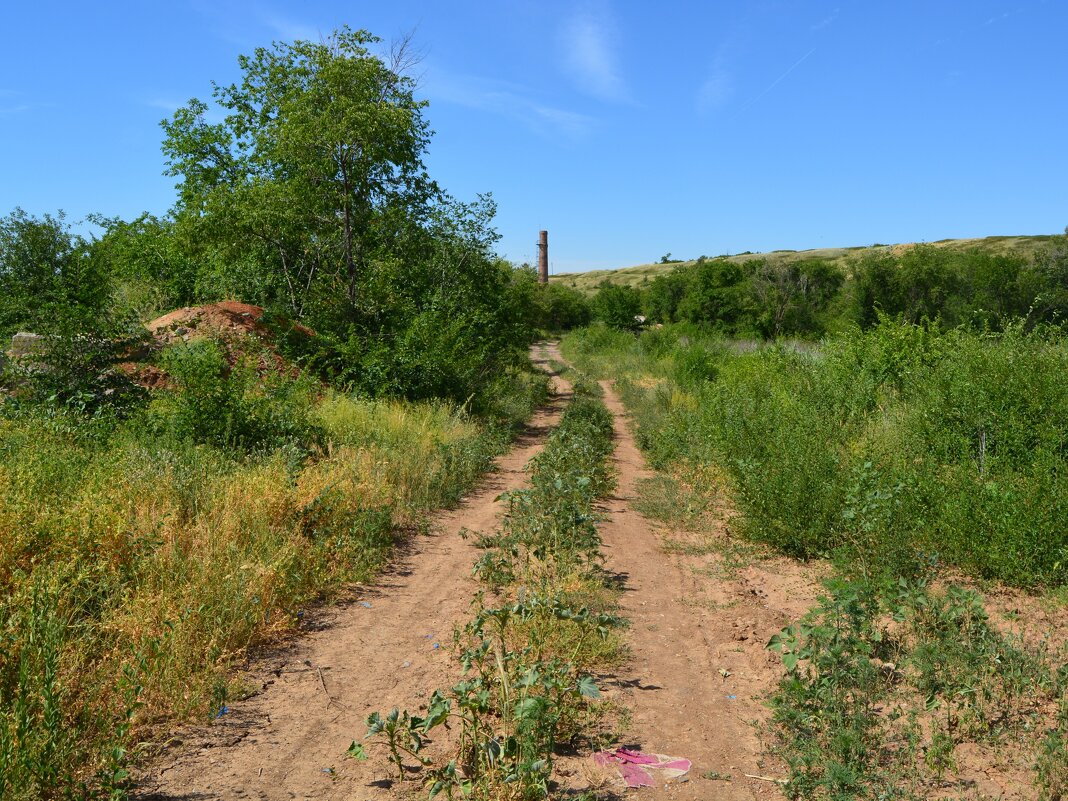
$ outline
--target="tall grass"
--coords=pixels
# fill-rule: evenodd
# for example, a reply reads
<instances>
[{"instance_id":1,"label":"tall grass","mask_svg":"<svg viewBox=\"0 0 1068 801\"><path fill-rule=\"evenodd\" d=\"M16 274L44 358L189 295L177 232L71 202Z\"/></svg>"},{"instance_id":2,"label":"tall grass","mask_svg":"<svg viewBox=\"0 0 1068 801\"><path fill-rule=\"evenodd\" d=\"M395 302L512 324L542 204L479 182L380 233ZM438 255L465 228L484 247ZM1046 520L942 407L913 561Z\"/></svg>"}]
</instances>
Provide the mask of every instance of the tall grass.
<instances>
[{"instance_id":1,"label":"tall grass","mask_svg":"<svg viewBox=\"0 0 1068 801\"><path fill-rule=\"evenodd\" d=\"M166 720L216 714L235 691L226 669L250 648L294 627L305 605L336 593L346 582L365 580L382 564L401 528L421 525L426 511L458 500L508 439L507 425L475 419L450 404L365 401L295 382L273 387L262 382L218 387L215 400L183 397L182 391L160 395L143 414L114 428L98 428L64 416L10 408L0 419L0 798L27 799L123 792L130 738ZM522 414L541 383L527 382L504 400ZM205 418L221 409L232 415L232 427ZM237 430L255 433L254 441L230 436Z\"/></svg>"},{"instance_id":2,"label":"tall grass","mask_svg":"<svg viewBox=\"0 0 1068 801\"><path fill-rule=\"evenodd\" d=\"M775 345L750 350L694 330L666 328L635 337L594 330L570 334L563 351L583 366L614 377L635 420L638 440L655 466L699 477L726 477L727 490L741 513L730 525L797 558L835 556L840 569L815 609L768 642L783 655L786 674L769 700L774 712L770 750L785 761L790 775L783 789L792 799L931 798L958 780L958 746L991 748L998 762L1032 774L1042 800L1061 798L1068 783L1068 686L1063 652L1001 634L975 592L932 580L945 562L973 574L1026 587L1068 585L1068 343L1060 335L1011 328L997 335L956 330L945 332L884 321L872 331L834 337L810 352Z\"/></svg>"},{"instance_id":3,"label":"tall grass","mask_svg":"<svg viewBox=\"0 0 1068 801\"><path fill-rule=\"evenodd\" d=\"M835 337L809 353L774 346L738 353L724 341L667 328L635 337L594 330L568 335L564 350L588 369L622 377L623 397L636 413L639 441L659 467L679 461L718 465L727 473L746 533L799 558L843 554L858 571L911 575L935 559L957 565L974 574L1025 586L1064 584L1068 579L1068 346L1060 336L1012 329L997 335L955 330L941 334L922 327L885 322L872 331Z\"/></svg>"}]
</instances>

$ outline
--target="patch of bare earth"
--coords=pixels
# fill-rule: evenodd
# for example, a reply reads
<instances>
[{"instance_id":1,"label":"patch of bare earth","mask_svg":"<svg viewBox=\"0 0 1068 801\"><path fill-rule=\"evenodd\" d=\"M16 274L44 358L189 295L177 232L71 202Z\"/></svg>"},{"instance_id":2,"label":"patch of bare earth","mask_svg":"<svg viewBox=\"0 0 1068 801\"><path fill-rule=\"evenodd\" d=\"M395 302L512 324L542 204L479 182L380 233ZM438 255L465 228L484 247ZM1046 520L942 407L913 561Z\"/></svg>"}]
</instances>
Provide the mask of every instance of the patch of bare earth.
<instances>
[{"instance_id":1,"label":"patch of bare earth","mask_svg":"<svg viewBox=\"0 0 1068 801\"><path fill-rule=\"evenodd\" d=\"M641 480L652 476L625 422L625 411L608 382L603 382L605 401L615 418L617 491L607 504L608 520L602 527L608 569L619 575L624 587L621 611L632 622L628 637L633 659L614 679L612 693L620 697L632 712L632 722L624 734L629 747L691 759L694 765L686 777L633 792L646 799L749 799L782 798L777 779L785 775L781 766L766 757L758 726L771 716L764 700L783 674L779 658L763 648L769 638L810 608L819 591L811 569L785 559L748 558L741 565L731 558L731 545L725 519L714 532L691 533L658 527L633 508ZM610 785L615 778L606 773L602 778Z\"/></svg>"}]
</instances>

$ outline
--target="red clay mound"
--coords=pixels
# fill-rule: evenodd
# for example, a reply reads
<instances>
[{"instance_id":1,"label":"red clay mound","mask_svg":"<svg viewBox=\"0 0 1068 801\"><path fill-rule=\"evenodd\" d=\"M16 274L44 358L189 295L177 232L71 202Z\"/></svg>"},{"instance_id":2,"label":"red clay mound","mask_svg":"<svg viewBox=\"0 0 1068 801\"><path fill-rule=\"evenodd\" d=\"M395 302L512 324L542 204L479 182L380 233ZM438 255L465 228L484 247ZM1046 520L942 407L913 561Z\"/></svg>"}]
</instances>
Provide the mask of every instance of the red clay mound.
<instances>
[{"instance_id":1,"label":"red clay mound","mask_svg":"<svg viewBox=\"0 0 1068 801\"><path fill-rule=\"evenodd\" d=\"M234 301L226 301L206 305L176 309L146 324L156 343L157 348L198 339L210 339L219 342L225 350L227 361L232 365L253 358L259 374L274 373L294 375L298 372L297 368L285 360L274 347L276 332L263 322L264 308L255 305ZM131 362L123 366L123 370L136 381L149 388L166 387L169 383L168 377L156 367ZM298 323L291 322L287 324L305 336L314 337L316 332Z\"/></svg>"},{"instance_id":2,"label":"red clay mound","mask_svg":"<svg viewBox=\"0 0 1068 801\"><path fill-rule=\"evenodd\" d=\"M225 338L234 334L256 335L261 336L267 334L267 330L260 322L265 311L260 307L234 301L226 301L202 306L180 308L149 322L146 327L161 344L170 344L180 339L186 341L198 337Z\"/></svg>"}]
</instances>

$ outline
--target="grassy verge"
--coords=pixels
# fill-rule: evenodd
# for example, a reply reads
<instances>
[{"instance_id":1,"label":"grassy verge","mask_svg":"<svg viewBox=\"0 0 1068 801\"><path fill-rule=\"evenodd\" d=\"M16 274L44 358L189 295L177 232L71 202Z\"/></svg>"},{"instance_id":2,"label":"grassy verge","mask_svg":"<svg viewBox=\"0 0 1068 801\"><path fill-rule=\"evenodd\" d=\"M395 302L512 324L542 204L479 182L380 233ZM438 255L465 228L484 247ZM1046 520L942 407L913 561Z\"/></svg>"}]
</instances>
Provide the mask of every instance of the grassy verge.
<instances>
[{"instance_id":1,"label":"grassy verge","mask_svg":"<svg viewBox=\"0 0 1068 801\"><path fill-rule=\"evenodd\" d=\"M226 669L251 647L294 629L305 605L327 599L348 582L367 580L383 562L400 532L420 524L426 511L454 502L483 473L509 440L509 419L475 418L448 404L357 400L296 379L245 380L237 369L226 382L198 366L208 355L190 350L173 358L186 360L174 372L190 383L159 393L143 413L120 423L44 414L9 403L0 420L0 795L12 799L124 795L131 744L166 722L216 714L232 692ZM526 414L546 391L544 381L517 377L493 399L515 421Z\"/></svg>"},{"instance_id":2,"label":"grassy verge","mask_svg":"<svg viewBox=\"0 0 1068 801\"><path fill-rule=\"evenodd\" d=\"M621 396L636 416L637 438L655 467L713 465L723 473L747 535L799 558L841 556L866 574L918 575L934 557L978 577L1025 587L1050 587L1068 583L1068 449L1068 345L1059 335L1012 331L993 337L956 330L942 335L919 327L887 323L872 331L831 339L811 353L771 347L739 353L727 342L684 327L651 331L638 338L600 328L567 336L563 347L584 370L620 379Z\"/></svg>"},{"instance_id":3,"label":"grassy verge","mask_svg":"<svg viewBox=\"0 0 1068 801\"><path fill-rule=\"evenodd\" d=\"M612 450L612 422L610 414L581 380L558 428L550 435L546 447L529 465L531 487L509 493L509 511L500 529L479 543L487 551L475 568L486 588L477 600L474 618L455 634L456 649L465 677L450 689L435 691L419 715L397 710L369 717L367 739L386 747L402 781L406 762L422 766L431 797L440 793L493 801L542 799L553 792L553 762L559 747L595 737L607 711L591 673L619 659L621 650L614 594L601 570L596 503L614 484L607 460ZM456 747L448 759L433 761L422 752L425 738L446 723L456 732ZM363 744L353 743L351 755L365 756Z\"/></svg>"}]
</instances>

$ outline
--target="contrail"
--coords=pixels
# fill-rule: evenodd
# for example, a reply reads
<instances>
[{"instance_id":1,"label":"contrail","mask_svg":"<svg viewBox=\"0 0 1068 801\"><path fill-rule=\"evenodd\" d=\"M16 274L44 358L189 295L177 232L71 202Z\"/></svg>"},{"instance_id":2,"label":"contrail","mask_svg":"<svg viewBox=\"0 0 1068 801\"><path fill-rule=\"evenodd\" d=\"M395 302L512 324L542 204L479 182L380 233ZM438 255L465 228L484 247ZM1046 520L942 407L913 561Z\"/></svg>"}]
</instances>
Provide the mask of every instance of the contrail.
<instances>
[{"instance_id":1,"label":"contrail","mask_svg":"<svg viewBox=\"0 0 1068 801\"><path fill-rule=\"evenodd\" d=\"M813 47L785 71L762 91L744 104L735 114L731 119L731 122L746 109L766 95L792 72L813 54L819 48Z\"/></svg>"}]
</instances>

